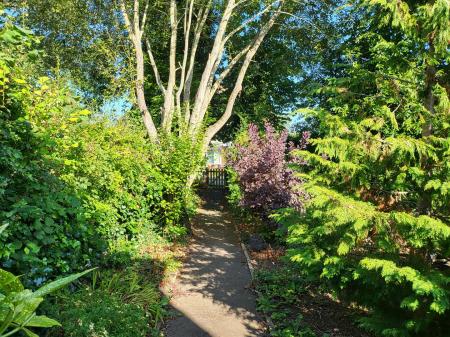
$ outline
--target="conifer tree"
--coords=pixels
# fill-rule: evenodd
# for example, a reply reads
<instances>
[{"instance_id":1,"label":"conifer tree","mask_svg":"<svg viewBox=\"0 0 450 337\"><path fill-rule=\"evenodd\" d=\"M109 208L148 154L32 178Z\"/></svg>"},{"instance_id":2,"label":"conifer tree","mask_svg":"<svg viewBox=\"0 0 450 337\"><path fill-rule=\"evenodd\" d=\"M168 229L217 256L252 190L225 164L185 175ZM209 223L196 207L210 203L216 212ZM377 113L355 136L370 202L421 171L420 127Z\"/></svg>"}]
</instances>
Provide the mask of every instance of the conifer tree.
<instances>
[{"instance_id":1,"label":"conifer tree","mask_svg":"<svg viewBox=\"0 0 450 337\"><path fill-rule=\"evenodd\" d=\"M428 332L444 336L449 327L450 295L449 259L450 255L450 125L449 76L450 6L447 0L425 1L405 1L371 0L361 2L356 9L366 17L361 21L356 38L350 42L341 57L342 63L333 67L340 68L340 77L331 78L315 94L320 104L313 109L305 109L301 112L317 123L319 136L310 140L310 151L296 151L297 155L308 162L306 168L299 168L300 175L309 182L304 185L311 196L304 215L288 210L279 211L275 218L289 226L290 258L304 267L305 273L321 279L340 296L355 301L369 310L369 316L361 320L363 326L383 336L423 336Z\"/></svg>"}]
</instances>

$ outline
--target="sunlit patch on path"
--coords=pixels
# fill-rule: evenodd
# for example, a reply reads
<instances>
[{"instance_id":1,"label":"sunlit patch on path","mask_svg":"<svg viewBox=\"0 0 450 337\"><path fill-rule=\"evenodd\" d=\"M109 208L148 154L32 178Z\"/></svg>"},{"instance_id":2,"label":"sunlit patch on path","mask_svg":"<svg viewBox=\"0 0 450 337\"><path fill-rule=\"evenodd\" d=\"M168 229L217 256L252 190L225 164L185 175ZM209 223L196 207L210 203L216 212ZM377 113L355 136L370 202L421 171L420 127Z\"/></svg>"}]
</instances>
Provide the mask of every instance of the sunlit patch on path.
<instances>
[{"instance_id":1,"label":"sunlit patch on path","mask_svg":"<svg viewBox=\"0 0 450 337\"><path fill-rule=\"evenodd\" d=\"M234 225L230 216L227 212L221 209L218 197L209 196L209 202L201 208L193 221L193 239L190 246L189 255L177 279L165 286L164 290L168 295L173 294L171 305L180 315L169 321L166 330L166 336L171 337L187 337L191 336L200 337L204 336L227 337L264 336L264 327L260 318L256 312L255 297L248 288L251 281L249 271L245 263L245 258L240 248Z\"/></svg>"}]
</instances>

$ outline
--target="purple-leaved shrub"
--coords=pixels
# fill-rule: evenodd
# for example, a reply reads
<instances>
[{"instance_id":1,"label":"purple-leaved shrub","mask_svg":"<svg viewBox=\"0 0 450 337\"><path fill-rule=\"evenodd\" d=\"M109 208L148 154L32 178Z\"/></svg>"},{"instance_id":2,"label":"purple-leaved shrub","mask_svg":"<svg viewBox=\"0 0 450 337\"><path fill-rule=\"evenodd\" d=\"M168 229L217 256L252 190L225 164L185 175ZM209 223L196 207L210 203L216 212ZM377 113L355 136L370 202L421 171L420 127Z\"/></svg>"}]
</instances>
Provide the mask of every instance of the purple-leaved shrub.
<instances>
[{"instance_id":1,"label":"purple-leaved shrub","mask_svg":"<svg viewBox=\"0 0 450 337\"><path fill-rule=\"evenodd\" d=\"M248 143L235 145L235 149L228 158L228 162L237 174L238 178L238 183L241 189L242 197L240 202L242 206L265 213L275 209L290 206L302 211L303 205L303 201L306 197L306 193L301 188L301 179L295 176L293 171L289 167L290 163L301 164L290 159L289 152L294 149L305 148L309 136L308 132L303 134L303 139L297 147L287 143L287 130L278 134L270 123L265 123L265 133L261 136L258 128L255 124L250 124L248 130Z\"/></svg>"}]
</instances>

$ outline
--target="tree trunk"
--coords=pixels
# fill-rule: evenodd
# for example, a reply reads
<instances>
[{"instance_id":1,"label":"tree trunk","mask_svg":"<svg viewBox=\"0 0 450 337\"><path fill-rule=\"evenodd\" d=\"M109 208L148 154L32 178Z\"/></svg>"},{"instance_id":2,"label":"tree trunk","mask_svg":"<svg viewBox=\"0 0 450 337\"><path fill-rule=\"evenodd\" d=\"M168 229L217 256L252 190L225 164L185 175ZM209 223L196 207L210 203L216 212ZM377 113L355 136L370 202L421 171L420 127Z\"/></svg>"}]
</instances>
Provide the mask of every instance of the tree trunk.
<instances>
[{"instance_id":1,"label":"tree trunk","mask_svg":"<svg viewBox=\"0 0 450 337\"><path fill-rule=\"evenodd\" d=\"M425 72L425 92L424 105L430 114L425 119L424 123L422 126L422 137L427 137L431 136L433 132L432 127L432 119L435 112L435 98L433 92L434 87L437 82L436 75L436 67L428 62ZM422 185L422 192L417 203L417 212L420 214L429 214L432 207L432 200L430 191L425 191ZM428 173L432 168L428 158L424 156L421 161L421 165L423 170ZM434 36L432 35L429 40L430 47L428 55L432 59L435 51L434 42ZM424 184L426 184L426 180Z\"/></svg>"},{"instance_id":2,"label":"tree trunk","mask_svg":"<svg viewBox=\"0 0 450 337\"><path fill-rule=\"evenodd\" d=\"M145 100L144 85L144 61L142 48L141 41L135 41L136 67L136 80L135 87L137 103L142 116L145 127L149 136L152 141L158 141L158 134L152 118L149 111Z\"/></svg>"},{"instance_id":3,"label":"tree trunk","mask_svg":"<svg viewBox=\"0 0 450 337\"><path fill-rule=\"evenodd\" d=\"M284 0L274 0L228 33L227 28L231 18L239 6L245 6L246 1L230 0L223 2L224 9L219 23L216 28L212 47L198 83L196 95L192 105L190 97L197 48L205 24L213 4L213 0L209 0L194 14L195 0L185 0L184 18L184 46L182 62L180 66L179 83L177 87L177 33L178 29L177 8L177 0L170 0L169 12L170 26L169 59L169 72L166 88L161 80L148 38L144 38L146 44L150 62L155 76L156 82L164 97L164 102L161 108L161 129L168 134L174 127L174 114L176 113L180 123L183 119L187 126L187 130L193 139L197 139L207 111L213 97L224 79L243 57L243 62L223 115L212 125L207 128L205 140L202 149L204 154L210 141L225 124L231 116L235 102L242 89L242 84L248 68L256 52L281 11ZM128 14L127 7L124 0L119 0L121 10L130 39L134 46L136 61L136 80L135 87L137 104L143 117L143 122L152 141L158 140L158 132L146 105L144 87L145 74L143 48L142 44L149 2L146 2L144 13L140 14L140 0L134 0L132 16ZM239 52L228 63L220 75L216 73L222 63L228 41L234 36L247 27L249 22L261 22L261 27L254 40ZM273 8L276 12L268 17L268 21L264 24L263 17ZM196 22L192 36L192 45L190 42L192 21L195 16ZM184 108L184 117L180 112Z\"/></svg>"},{"instance_id":4,"label":"tree trunk","mask_svg":"<svg viewBox=\"0 0 450 337\"><path fill-rule=\"evenodd\" d=\"M256 53L267 34L275 22L280 12L281 6L277 11L262 28L256 37L248 51L243 62L233 89L228 99L224 114L213 124L206 129L205 136L202 149L205 154L208 146L210 142L217 133L228 121L232 114L236 99L242 90L243 81L249 66Z\"/></svg>"},{"instance_id":5,"label":"tree trunk","mask_svg":"<svg viewBox=\"0 0 450 337\"><path fill-rule=\"evenodd\" d=\"M162 114L162 127L165 132L170 133L172 127L173 115L175 106L174 101L174 91L176 79L176 56L177 34L177 19L176 4L176 0L171 0L170 5L170 16L171 34L170 43L169 66L169 75L166 90L164 97L164 104Z\"/></svg>"},{"instance_id":6,"label":"tree trunk","mask_svg":"<svg viewBox=\"0 0 450 337\"><path fill-rule=\"evenodd\" d=\"M222 42L224 38L228 24L234 9L235 4L235 0L229 0L223 13L222 18L218 27L213 46L205 66L198 88L189 124L189 131L191 135L195 136L200 128L202 122L201 117L205 108L205 99L207 98L208 86L214 66L217 60L220 56L223 50Z\"/></svg>"},{"instance_id":7,"label":"tree trunk","mask_svg":"<svg viewBox=\"0 0 450 337\"><path fill-rule=\"evenodd\" d=\"M150 113L149 112L145 99L144 84L144 61L142 45L142 37L145 24L148 7L148 3L147 2L141 24L139 18L139 0L134 0L133 13L133 24L130 19L124 0L120 0L120 10L122 14L129 37L134 47L136 60L136 72L135 89L137 104L142 116L144 125L147 131L149 138L153 141L158 141L158 133Z\"/></svg>"}]
</instances>

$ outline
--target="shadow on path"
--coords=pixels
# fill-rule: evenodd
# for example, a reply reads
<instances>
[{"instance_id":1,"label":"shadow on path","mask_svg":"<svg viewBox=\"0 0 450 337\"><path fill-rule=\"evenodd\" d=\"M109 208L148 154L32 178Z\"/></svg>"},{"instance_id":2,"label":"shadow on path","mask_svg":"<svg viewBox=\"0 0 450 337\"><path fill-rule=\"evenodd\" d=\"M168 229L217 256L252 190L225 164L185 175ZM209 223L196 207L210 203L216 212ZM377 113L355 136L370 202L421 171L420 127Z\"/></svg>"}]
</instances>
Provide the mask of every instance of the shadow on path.
<instances>
[{"instance_id":1,"label":"shadow on path","mask_svg":"<svg viewBox=\"0 0 450 337\"><path fill-rule=\"evenodd\" d=\"M219 191L209 191L204 197L205 202L193 220L192 228L193 238L190 244L189 254L176 280L164 288L167 295L172 295L171 306L177 310L180 316L168 321L166 332L168 337L210 336L217 337L265 336L263 326L259 317L256 312L255 299L249 288L251 279L245 262L245 258L241 250L232 217L223 207L223 197Z\"/></svg>"}]
</instances>

